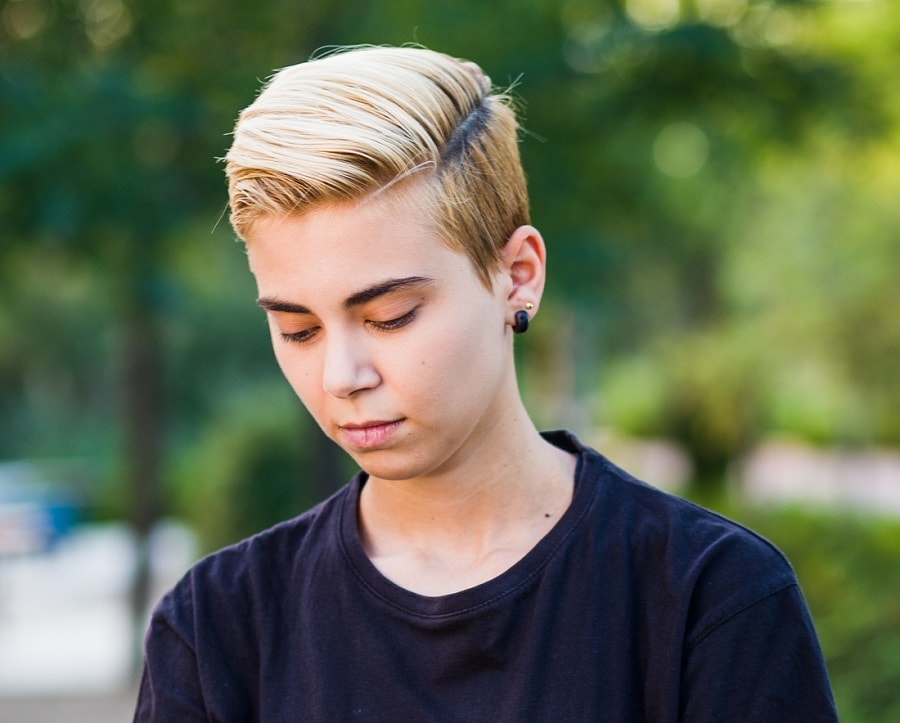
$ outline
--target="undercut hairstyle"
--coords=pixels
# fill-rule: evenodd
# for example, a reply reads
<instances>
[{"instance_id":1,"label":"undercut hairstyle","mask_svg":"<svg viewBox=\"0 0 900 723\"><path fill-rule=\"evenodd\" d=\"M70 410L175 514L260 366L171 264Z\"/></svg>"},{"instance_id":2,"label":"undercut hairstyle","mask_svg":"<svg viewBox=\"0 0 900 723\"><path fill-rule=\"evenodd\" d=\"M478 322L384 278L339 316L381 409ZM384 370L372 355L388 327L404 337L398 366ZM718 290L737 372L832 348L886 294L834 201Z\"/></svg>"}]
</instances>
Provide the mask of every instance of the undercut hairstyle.
<instances>
[{"instance_id":1,"label":"undercut hairstyle","mask_svg":"<svg viewBox=\"0 0 900 723\"><path fill-rule=\"evenodd\" d=\"M518 148L518 125L513 101L507 93L493 91L489 79L476 64L419 47L360 47L343 50L280 70L268 81L255 101L240 114L226 159L231 225L245 242L251 243L255 222L264 217L290 217L323 205L361 200L380 193L410 190L409 198L427 205L445 245L468 255L483 283L489 288L504 245L516 227L529 223L528 196Z\"/></svg>"}]
</instances>

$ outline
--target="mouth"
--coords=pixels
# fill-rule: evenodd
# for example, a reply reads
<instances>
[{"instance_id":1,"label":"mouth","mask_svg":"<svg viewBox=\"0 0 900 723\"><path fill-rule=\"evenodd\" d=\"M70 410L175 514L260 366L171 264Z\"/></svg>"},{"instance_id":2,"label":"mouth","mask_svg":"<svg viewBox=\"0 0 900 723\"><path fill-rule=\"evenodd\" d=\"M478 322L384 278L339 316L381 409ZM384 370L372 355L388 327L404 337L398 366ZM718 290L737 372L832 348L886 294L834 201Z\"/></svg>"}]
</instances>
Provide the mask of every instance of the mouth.
<instances>
[{"instance_id":1,"label":"mouth","mask_svg":"<svg viewBox=\"0 0 900 723\"><path fill-rule=\"evenodd\" d=\"M370 449L382 446L392 438L405 420L401 419L386 421L370 421L359 423L348 423L339 426L339 438L349 446L359 449Z\"/></svg>"}]
</instances>

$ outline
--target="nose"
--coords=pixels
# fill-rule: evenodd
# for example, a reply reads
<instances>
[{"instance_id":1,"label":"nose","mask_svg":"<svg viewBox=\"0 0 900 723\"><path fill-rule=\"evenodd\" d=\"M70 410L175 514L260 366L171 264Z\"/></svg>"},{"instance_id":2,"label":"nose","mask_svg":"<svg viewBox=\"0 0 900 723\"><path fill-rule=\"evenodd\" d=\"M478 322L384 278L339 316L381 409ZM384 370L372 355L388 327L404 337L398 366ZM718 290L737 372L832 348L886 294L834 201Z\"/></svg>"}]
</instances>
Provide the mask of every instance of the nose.
<instances>
[{"instance_id":1,"label":"nose","mask_svg":"<svg viewBox=\"0 0 900 723\"><path fill-rule=\"evenodd\" d=\"M380 382L380 376L371 357L365 340L356 335L332 333L326 341L322 375L323 390L337 398L347 398L362 390L376 387Z\"/></svg>"}]
</instances>

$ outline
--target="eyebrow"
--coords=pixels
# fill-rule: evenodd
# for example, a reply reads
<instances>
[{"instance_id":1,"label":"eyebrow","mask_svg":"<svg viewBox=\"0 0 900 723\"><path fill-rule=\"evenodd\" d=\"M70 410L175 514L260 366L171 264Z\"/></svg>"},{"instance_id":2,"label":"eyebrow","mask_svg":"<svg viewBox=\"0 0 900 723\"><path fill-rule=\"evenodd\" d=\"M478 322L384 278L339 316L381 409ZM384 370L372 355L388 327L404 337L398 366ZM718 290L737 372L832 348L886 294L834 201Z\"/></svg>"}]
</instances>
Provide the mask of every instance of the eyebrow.
<instances>
[{"instance_id":1,"label":"eyebrow","mask_svg":"<svg viewBox=\"0 0 900 723\"><path fill-rule=\"evenodd\" d=\"M417 276L412 276L395 279L390 279L354 293L344 300L343 307L348 310L365 304L377 298L391 293L421 288L432 283L433 278ZM260 297L256 300L256 304L267 311L301 314L312 314L311 310L303 305L271 298Z\"/></svg>"}]
</instances>

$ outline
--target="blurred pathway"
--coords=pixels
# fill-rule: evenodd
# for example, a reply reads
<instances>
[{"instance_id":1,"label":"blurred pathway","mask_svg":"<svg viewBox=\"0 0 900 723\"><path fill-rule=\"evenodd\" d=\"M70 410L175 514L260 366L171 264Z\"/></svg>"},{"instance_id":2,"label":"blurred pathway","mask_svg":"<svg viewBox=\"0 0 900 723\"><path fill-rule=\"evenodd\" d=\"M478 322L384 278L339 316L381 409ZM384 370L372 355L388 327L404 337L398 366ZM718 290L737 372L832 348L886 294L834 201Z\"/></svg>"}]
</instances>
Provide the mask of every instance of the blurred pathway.
<instances>
[{"instance_id":1,"label":"blurred pathway","mask_svg":"<svg viewBox=\"0 0 900 723\"><path fill-rule=\"evenodd\" d=\"M797 503L841 510L893 516L900 516L900 451L889 449L842 450L817 448L801 442L788 440L773 440L761 445L745 462L738 472L744 497L757 503Z\"/></svg>"},{"instance_id":2,"label":"blurred pathway","mask_svg":"<svg viewBox=\"0 0 900 723\"><path fill-rule=\"evenodd\" d=\"M90 720L104 723L130 719L134 683L132 675L137 639L129 611L129 587L135 567L135 540L126 527L116 524L80 527L49 553L0 559L0 723L72 721ZM154 598L168 588L195 558L191 536L179 526L164 525L153 536L151 550L154 579Z\"/></svg>"},{"instance_id":3,"label":"blurred pathway","mask_svg":"<svg viewBox=\"0 0 900 723\"><path fill-rule=\"evenodd\" d=\"M44 696L20 698L0 697L0 722L5 723L129 723L133 716L135 693L129 689L100 695L56 696Z\"/></svg>"}]
</instances>

